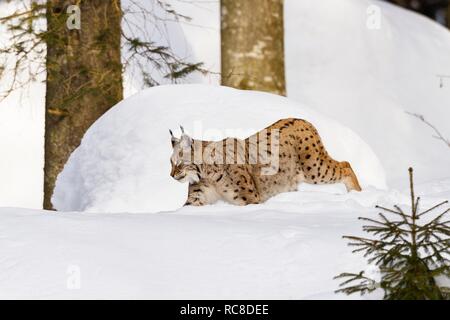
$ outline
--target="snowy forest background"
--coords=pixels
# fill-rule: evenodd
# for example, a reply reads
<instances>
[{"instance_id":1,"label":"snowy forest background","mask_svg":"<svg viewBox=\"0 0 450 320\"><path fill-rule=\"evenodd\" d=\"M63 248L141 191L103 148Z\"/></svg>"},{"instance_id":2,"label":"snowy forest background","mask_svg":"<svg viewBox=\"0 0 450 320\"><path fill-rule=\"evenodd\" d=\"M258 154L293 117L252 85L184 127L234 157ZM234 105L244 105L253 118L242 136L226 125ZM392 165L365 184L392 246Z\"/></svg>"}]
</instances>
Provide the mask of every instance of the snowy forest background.
<instances>
[{"instance_id":1,"label":"snowy forest background","mask_svg":"<svg viewBox=\"0 0 450 320\"><path fill-rule=\"evenodd\" d=\"M0 1L0 93L5 95L0 102L0 253L0 298L293 298L332 299L349 297L334 291L339 283L332 278L343 271L363 269L376 280L381 271L347 248L343 234L362 234L359 215L371 216L377 213L376 205L409 207L407 167L415 167L416 190L426 207L450 198L450 1L418 0L299 0L249 1L240 8L237 1L128 0L116 1L82 1L81 29L68 30L64 13L70 1L11 1ZM346 194L344 186L301 186L297 193L280 195L262 205L239 208L223 204L202 208L180 208L186 199L186 187L170 179L170 149L168 129L182 124L195 138L219 139L228 136L245 137L279 119L291 116L308 119L316 126L332 156L350 161L363 187L363 192ZM375 290L368 298L381 299L382 293ZM45 11L47 5L57 9L51 17ZM243 37L236 37L233 30L243 28ZM63 215L40 210L55 208ZM237 91L226 87L267 92ZM48 20L54 28L49 32Z\"/></svg>"}]
</instances>

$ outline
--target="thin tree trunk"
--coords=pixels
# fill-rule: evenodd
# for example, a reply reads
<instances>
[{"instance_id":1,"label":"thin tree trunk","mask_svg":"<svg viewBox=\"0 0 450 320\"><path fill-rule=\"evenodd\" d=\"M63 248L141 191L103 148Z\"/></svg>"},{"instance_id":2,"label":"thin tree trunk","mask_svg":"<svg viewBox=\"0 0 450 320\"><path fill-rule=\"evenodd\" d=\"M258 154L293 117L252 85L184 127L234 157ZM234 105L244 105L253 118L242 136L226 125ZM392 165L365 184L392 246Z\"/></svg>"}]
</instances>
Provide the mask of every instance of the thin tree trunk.
<instances>
[{"instance_id":1,"label":"thin tree trunk","mask_svg":"<svg viewBox=\"0 0 450 320\"><path fill-rule=\"evenodd\" d=\"M61 171L71 153L78 147L85 132L95 121L111 107L122 99L122 68L120 52L121 26L121 15L120 0L82 0L77 2L60 0L48 0L47 9L47 59L46 64L47 70L45 148L44 209L52 209L51 198L57 176ZM81 30L69 30L66 25L68 15L66 14L67 6L73 3L79 3L81 11Z\"/></svg>"},{"instance_id":2,"label":"thin tree trunk","mask_svg":"<svg viewBox=\"0 0 450 320\"><path fill-rule=\"evenodd\" d=\"M221 35L222 85L243 89L264 91L282 95L286 94L285 83L284 42L283 0L221 0Z\"/></svg>"}]
</instances>

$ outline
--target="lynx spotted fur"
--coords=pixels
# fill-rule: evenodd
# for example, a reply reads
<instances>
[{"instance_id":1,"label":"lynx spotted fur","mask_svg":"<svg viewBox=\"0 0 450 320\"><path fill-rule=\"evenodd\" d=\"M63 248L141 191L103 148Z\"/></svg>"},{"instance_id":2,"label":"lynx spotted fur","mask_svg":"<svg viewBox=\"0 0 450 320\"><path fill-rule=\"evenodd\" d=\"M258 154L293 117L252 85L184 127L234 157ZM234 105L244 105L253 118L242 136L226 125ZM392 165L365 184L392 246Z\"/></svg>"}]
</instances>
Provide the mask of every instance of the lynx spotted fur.
<instances>
[{"instance_id":1,"label":"lynx spotted fur","mask_svg":"<svg viewBox=\"0 0 450 320\"><path fill-rule=\"evenodd\" d=\"M206 141L194 140L183 132L181 138L172 137L173 153L171 157L172 170L170 176L181 182L189 182L188 198L185 205L201 206L215 203L219 199L235 205L243 205L263 203L271 197L283 192L296 191L299 183L321 184L344 183L348 191L354 190L361 191L358 180L349 163L345 161L341 162L335 160L328 155L317 131L311 123L300 119L289 118L280 120L263 130L244 140L229 138L219 141Z\"/></svg>"}]
</instances>

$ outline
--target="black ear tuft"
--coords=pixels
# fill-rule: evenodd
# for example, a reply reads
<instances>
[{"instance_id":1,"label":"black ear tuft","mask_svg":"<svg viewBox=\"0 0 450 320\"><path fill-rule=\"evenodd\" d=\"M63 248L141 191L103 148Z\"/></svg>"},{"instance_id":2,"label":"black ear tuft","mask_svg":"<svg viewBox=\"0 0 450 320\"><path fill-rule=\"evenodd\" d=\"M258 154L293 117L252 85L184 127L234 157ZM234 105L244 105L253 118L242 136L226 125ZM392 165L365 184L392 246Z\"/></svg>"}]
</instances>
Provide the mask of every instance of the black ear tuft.
<instances>
[{"instance_id":1,"label":"black ear tuft","mask_svg":"<svg viewBox=\"0 0 450 320\"><path fill-rule=\"evenodd\" d=\"M171 140L171 143L172 147L176 147L174 146L180 141L178 139L173 137Z\"/></svg>"},{"instance_id":2,"label":"black ear tuft","mask_svg":"<svg viewBox=\"0 0 450 320\"><path fill-rule=\"evenodd\" d=\"M180 140L176 138L173 134L172 130L169 129L169 132L171 136L171 144L173 148L179 141Z\"/></svg>"}]
</instances>

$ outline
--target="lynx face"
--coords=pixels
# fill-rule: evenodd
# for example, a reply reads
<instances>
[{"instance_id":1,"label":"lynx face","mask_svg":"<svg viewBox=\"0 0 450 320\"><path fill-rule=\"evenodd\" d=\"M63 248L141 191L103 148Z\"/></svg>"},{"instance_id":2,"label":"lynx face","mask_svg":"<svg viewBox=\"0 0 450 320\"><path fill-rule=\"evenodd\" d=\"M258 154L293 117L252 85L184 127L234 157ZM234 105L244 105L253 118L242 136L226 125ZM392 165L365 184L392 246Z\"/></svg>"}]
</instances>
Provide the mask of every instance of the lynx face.
<instances>
[{"instance_id":1,"label":"lynx face","mask_svg":"<svg viewBox=\"0 0 450 320\"><path fill-rule=\"evenodd\" d=\"M193 163L191 155L192 145L192 139L184 133L180 139L176 138L172 135L172 144L173 152L170 159L172 168L170 175L176 180L182 183L189 182L190 184L197 183L200 179L199 169L197 165Z\"/></svg>"}]
</instances>

